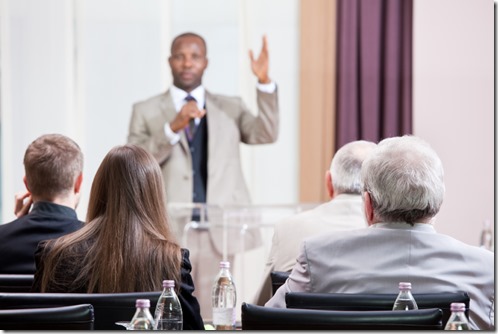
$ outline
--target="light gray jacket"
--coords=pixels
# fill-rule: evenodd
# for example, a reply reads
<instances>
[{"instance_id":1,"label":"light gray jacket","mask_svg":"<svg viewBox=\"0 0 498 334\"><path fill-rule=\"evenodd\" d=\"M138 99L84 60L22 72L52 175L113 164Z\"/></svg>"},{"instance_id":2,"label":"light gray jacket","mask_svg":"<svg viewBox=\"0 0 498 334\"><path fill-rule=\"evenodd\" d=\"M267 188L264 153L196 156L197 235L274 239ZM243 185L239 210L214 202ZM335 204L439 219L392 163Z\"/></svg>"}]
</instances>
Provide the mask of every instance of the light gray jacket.
<instances>
[{"instance_id":1,"label":"light gray jacket","mask_svg":"<svg viewBox=\"0 0 498 334\"><path fill-rule=\"evenodd\" d=\"M330 232L335 232L367 227L361 195L349 194L339 194L329 201L314 208L284 219L275 225L271 248L265 269L262 282L256 295L255 303L259 305L263 305L271 298L272 294L270 273L273 271L291 271L296 262L296 258L299 253L301 243L305 238Z\"/></svg>"},{"instance_id":2,"label":"light gray jacket","mask_svg":"<svg viewBox=\"0 0 498 334\"><path fill-rule=\"evenodd\" d=\"M466 291L470 297L470 321L473 329L488 330L495 329L490 317L494 312L494 254L487 250L468 245L453 238L436 232L431 224L417 224L413 227L405 223L378 223L368 228L331 234L310 238L304 241L297 261L288 280L265 306L285 307L285 292L290 291L301 291L327 293L397 293L399 281L412 282L412 293L430 293L460 291Z\"/></svg>"}]
</instances>

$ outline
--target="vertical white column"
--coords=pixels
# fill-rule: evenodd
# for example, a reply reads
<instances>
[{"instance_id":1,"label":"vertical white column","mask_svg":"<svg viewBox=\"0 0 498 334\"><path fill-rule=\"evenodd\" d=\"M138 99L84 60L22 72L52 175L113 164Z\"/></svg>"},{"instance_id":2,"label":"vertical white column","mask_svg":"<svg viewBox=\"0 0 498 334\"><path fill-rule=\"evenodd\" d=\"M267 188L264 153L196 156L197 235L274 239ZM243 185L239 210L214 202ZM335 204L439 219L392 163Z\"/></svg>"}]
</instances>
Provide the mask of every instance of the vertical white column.
<instances>
[{"instance_id":1,"label":"vertical white column","mask_svg":"<svg viewBox=\"0 0 498 334\"><path fill-rule=\"evenodd\" d=\"M2 222L6 221L12 216L8 213L13 206L13 178L8 176L13 174L14 165L10 163L5 163L12 160L13 150L10 141L13 132L12 123L11 90L11 85L7 83L11 82L11 71L9 47L10 43L10 19L8 14L10 10L9 0L0 0L0 132L1 136L0 141L1 145L0 150L0 162L1 160L0 175L1 192L0 209Z\"/></svg>"},{"instance_id":2,"label":"vertical white column","mask_svg":"<svg viewBox=\"0 0 498 334\"><path fill-rule=\"evenodd\" d=\"M2 79L1 87L2 105L2 207L2 223L15 218L13 214L13 193L25 190L22 180L24 173L22 161L25 149L29 143L39 136L46 133L61 133L75 138L74 81L74 58L72 54L74 47L72 33L73 1L57 0L2 0L1 43L2 57L1 61Z\"/></svg>"},{"instance_id":3,"label":"vertical white column","mask_svg":"<svg viewBox=\"0 0 498 334\"><path fill-rule=\"evenodd\" d=\"M125 144L127 139L129 122L133 103L164 92L168 73L166 66L165 45L170 44L167 35L170 25L170 2L159 0L140 1L130 0L77 0L75 25L77 40L76 48L77 70L76 81L81 144L85 157L84 178L80 203L77 212L81 220L85 218L93 178L103 158L112 147Z\"/></svg>"},{"instance_id":4,"label":"vertical white column","mask_svg":"<svg viewBox=\"0 0 498 334\"><path fill-rule=\"evenodd\" d=\"M251 37L254 33L254 18L250 9L251 1L245 0L240 0L238 8L238 65L237 72L239 73L238 82L238 95L241 96L248 108L255 114L257 113L256 90L256 81L251 69L251 65L248 53L248 49L252 49L256 58L259 53L258 49L251 45L252 38ZM252 145L241 145L240 149L242 169L253 201L260 202L256 192L257 184L256 186L257 175L255 175L255 150L256 146Z\"/></svg>"},{"instance_id":5,"label":"vertical white column","mask_svg":"<svg viewBox=\"0 0 498 334\"><path fill-rule=\"evenodd\" d=\"M160 49L161 47L160 56L162 66L160 69L161 80L162 87L161 91L166 91L172 81L172 77L171 72L169 68L168 59L170 55L170 45L173 37L172 34L172 20L173 10L174 10L172 1L160 1L160 24L161 28L160 33Z\"/></svg>"}]
</instances>

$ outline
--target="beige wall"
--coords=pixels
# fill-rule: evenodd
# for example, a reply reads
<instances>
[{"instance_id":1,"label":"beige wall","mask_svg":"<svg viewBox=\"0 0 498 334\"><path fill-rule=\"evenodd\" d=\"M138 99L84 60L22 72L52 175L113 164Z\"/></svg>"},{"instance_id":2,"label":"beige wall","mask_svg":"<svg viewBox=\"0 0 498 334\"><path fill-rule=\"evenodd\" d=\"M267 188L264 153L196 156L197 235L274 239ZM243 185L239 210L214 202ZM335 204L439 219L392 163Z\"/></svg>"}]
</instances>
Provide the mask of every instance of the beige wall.
<instances>
[{"instance_id":1,"label":"beige wall","mask_svg":"<svg viewBox=\"0 0 498 334\"><path fill-rule=\"evenodd\" d=\"M494 69L494 34L493 0L414 0L414 133L429 141L442 158L445 170L446 197L436 221L436 229L440 232L448 234L467 243L477 245L483 220L494 219Z\"/></svg>"},{"instance_id":2,"label":"beige wall","mask_svg":"<svg viewBox=\"0 0 498 334\"><path fill-rule=\"evenodd\" d=\"M300 158L299 181L299 202L326 202L329 198L325 185L325 171L329 169L335 146L335 139L333 130L335 126L335 102L336 24L336 0L301 0L300 5L300 76L299 80L300 102L299 132L300 138L299 154Z\"/></svg>"}]
</instances>

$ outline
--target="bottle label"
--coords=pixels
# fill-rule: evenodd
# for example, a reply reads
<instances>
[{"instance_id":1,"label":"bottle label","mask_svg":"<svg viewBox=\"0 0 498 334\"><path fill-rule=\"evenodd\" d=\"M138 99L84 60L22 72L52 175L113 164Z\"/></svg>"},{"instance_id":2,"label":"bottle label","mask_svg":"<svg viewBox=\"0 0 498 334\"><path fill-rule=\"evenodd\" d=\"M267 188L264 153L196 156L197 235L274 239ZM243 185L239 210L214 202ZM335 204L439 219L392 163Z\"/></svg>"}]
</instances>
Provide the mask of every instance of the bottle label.
<instances>
[{"instance_id":1,"label":"bottle label","mask_svg":"<svg viewBox=\"0 0 498 334\"><path fill-rule=\"evenodd\" d=\"M213 325L234 325L236 321L236 317L235 308L213 308Z\"/></svg>"}]
</instances>

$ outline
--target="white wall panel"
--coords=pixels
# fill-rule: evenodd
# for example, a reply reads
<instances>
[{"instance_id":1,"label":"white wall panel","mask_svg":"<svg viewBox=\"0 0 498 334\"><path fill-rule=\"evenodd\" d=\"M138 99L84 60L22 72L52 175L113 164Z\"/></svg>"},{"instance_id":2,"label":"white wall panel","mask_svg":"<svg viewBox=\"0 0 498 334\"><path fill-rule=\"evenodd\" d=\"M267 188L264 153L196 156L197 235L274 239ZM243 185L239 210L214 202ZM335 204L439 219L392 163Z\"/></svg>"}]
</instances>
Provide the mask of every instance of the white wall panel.
<instances>
[{"instance_id":1,"label":"white wall panel","mask_svg":"<svg viewBox=\"0 0 498 334\"><path fill-rule=\"evenodd\" d=\"M112 147L126 143L132 104L162 92L166 86L167 68L163 45L169 22L169 12L167 4L160 0L139 1L135 0L77 0L76 27L77 32L76 49L76 61L78 65L78 75L74 79L78 88L78 105L81 109L84 138L82 145L86 159L82 197L78 212L81 219L85 218L88 199L94 174L103 158Z\"/></svg>"},{"instance_id":2,"label":"white wall panel","mask_svg":"<svg viewBox=\"0 0 498 334\"><path fill-rule=\"evenodd\" d=\"M84 220L92 180L100 161L111 147L125 143L133 103L164 91L172 83L167 59L172 38L180 32L193 31L205 36L208 45L209 66L206 71L204 83L209 90L217 93L242 96L255 111L255 79L250 69L248 54L249 47L259 54L262 35L267 33L270 47L270 73L279 88L282 118L278 142L270 145L242 147L243 167L255 204L290 203L297 201L297 165L298 73L298 1L193 0L172 1L152 0L0 0L2 5L1 22L2 32L2 162L10 161L12 165L3 164L2 192L4 208L3 221L12 220L13 192L24 191L22 156L27 145L36 137L46 132L58 132L71 136L80 144L85 155L84 183L78 214Z\"/></svg>"},{"instance_id":3,"label":"white wall panel","mask_svg":"<svg viewBox=\"0 0 498 334\"><path fill-rule=\"evenodd\" d=\"M75 121L77 116L74 106L74 60L72 56L74 48L73 23L73 1L59 0L34 1L30 0L1 0L1 61L2 75L1 80L2 158L2 191L3 223L14 218L13 212L14 193L26 191L22 180L24 173L22 161L27 145L39 136L46 133L62 133L77 140Z\"/></svg>"}]
</instances>

